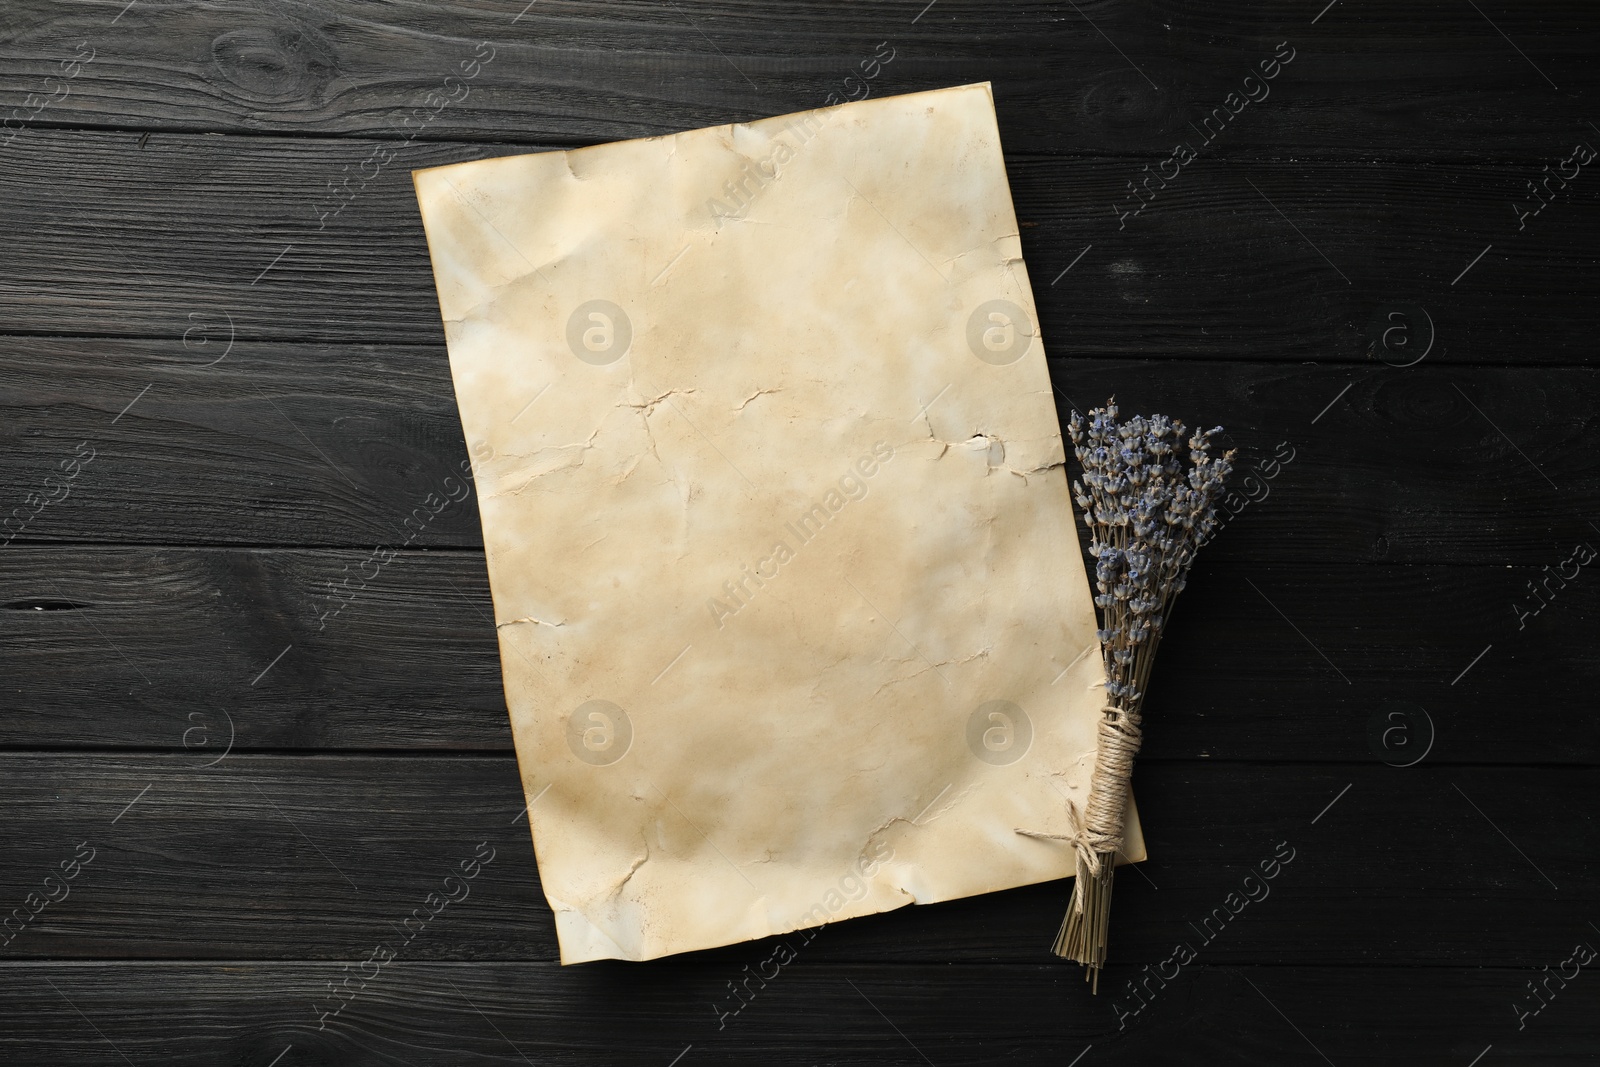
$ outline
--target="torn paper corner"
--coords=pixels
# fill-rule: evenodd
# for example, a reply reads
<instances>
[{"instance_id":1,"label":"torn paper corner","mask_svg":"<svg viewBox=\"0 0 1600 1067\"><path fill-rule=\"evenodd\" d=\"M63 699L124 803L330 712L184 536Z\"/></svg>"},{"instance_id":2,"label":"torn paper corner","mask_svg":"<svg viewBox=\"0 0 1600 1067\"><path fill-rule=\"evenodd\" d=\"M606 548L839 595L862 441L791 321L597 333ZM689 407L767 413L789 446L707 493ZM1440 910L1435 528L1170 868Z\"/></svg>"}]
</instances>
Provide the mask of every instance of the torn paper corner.
<instances>
[{"instance_id":1,"label":"torn paper corner","mask_svg":"<svg viewBox=\"0 0 1600 1067\"><path fill-rule=\"evenodd\" d=\"M649 958L801 930L852 917L1070 876L1071 848L1014 832L1066 826L1066 797L1087 795L1103 681L1093 611L1063 468L1065 454L988 86L975 84L634 142L457 164L416 173L460 413L472 453L508 704L543 888L555 913L562 961ZM1144 854L1134 820L1126 852Z\"/></svg>"}]
</instances>

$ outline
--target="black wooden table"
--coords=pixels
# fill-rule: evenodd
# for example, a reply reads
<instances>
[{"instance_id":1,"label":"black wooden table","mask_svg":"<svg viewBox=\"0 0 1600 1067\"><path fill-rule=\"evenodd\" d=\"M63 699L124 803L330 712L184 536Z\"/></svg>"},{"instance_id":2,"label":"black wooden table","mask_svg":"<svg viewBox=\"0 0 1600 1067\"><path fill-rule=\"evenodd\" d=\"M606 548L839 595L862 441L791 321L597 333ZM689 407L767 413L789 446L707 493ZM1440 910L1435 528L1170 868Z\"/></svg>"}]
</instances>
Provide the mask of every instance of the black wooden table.
<instances>
[{"instance_id":1,"label":"black wooden table","mask_svg":"<svg viewBox=\"0 0 1600 1067\"><path fill-rule=\"evenodd\" d=\"M1150 2L459 0L454 3L7 0L0 10L0 510L7 514L0 553L0 1062L7 1064L979 1064L1568 1064L1600 1062L1596 687L1600 461L1592 348L1597 327L1596 10L1573 0ZM451 505L418 529L404 521L464 458L411 168L655 134L984 79L993 82L1023 238L1064 414L1104 399L1226 426L1244 468L1226 528L1202 559L1161 654L1136 783L1153 859L1119 878L1109 967L1098 998L1046 951L1067 892L1057 883L828 927L734 1014L731 987L773 956L770 941L652 963L561 966L520 809L474 502ZM491 854L469 893L404 940L400 928L464 859ZM335 984L380 970L335 1018ZM1279 861L1267 894L1245 876Z\"/></svg>"}]
</instances>

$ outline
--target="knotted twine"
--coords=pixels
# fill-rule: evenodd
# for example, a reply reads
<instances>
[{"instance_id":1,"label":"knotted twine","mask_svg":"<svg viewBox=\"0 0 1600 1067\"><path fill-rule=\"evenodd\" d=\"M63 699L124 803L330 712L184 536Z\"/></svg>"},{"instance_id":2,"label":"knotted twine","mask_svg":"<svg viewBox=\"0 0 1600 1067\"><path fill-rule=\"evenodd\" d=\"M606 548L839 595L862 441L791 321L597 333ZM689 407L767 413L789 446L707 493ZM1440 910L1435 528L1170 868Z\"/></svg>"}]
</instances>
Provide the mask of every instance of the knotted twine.
<instances>
[{"instance_id":1,"label":"knotted twine","mask_svg":"<svg viewBox=\"0 0 1600 1067\"><path fill-rule=\"evenodd\" d=\"M1096 764L1092 773L1085 815L1081 819L1076 806L1070 799L1066 805L1071 834L1054 834L1023 830L1016 831L1030 837L1066 841L1072 844L1079 863L1079 872L1096 878L1123 848L1127 806L1132 767L1142 742L1141 717L1137 710L1108 704L1102 708L1102 719L1098 727ZM1084 879L1080 876L1074 888L1073 907L1081 914L1083 907Z\"/></svg>"},{"instance_id":2,"label":"knotted twine","mask_svg":"<svg viewBox=\"0 0 1600 1067\"><path fill-rule=\"evenodd\" d=\"M1102 856L1114 856L1122 850L1122 837L1128 817L1128 784L1133 776L1133 762L1144 739L1144 731L1139 730L1139 711L1107 703L1101 710L1098 742L1085 817L1078 817L1078 806L1067 800L1067 821L1073 833L1041 833L1036 830L1017 830L1025 835L1053 841L1070 841L1078 858L1093 876L1101 873Z\"/></svg>"}]
</instances>

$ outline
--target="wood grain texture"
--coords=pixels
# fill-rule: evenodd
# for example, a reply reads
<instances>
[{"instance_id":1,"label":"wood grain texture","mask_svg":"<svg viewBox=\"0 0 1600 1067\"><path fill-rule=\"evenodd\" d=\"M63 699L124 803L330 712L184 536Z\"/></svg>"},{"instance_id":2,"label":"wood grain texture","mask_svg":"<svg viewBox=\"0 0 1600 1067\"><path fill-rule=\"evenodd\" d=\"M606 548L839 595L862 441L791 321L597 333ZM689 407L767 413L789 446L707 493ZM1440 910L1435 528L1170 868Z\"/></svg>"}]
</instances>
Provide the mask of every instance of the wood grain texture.
<instances>
[{"instance_id":1,"label":"wood grain texture","mask_svg":"<svg viewBox=\"0 0 1600 1067\"><path fill-rule=\"evenodd\" d=\"M441 347L235 343L230 350L222 334L191 333L190 344L77 338L0 338L0 517L17 508L12 545L128 541L164 544L481 547L475 503L468 499L406 526L406 519L457 475L466 456L445 354ZM1361 366L1058 357L1051 362L1061 420L1114 394L1128 411L1162 411L1228 429L1227 443L1241 452L1234 520L1206 554L1213 561L1558 564L1576 541L1599 536L1600 509L1587 506L1600 486L1600 374L1589 368ZM63 500L37 512L26 503L85 441L96 453Z\"/></svg>"},{"instance_id":2,"label":"wood grain texture","mask_svg":"<svg viewBox=\"0 0 1600 1067\"><path fill-rule=\"evenodd\" d=\"M1582 296L1594 286L1600 186L1583 171L1520 229L1514 202L1532 208L1527 182L1541 177L1540 165L1246 162L1200 157L1137 201L1130 190L1165 159L1070 159L1015 155L1007 162L1045 341L1056 356L1339 361L1378 367L1408 361L1417 349L1379 348L1394 308L1418 305L1432 322L1429 362L1575 363L1587 360L1600 311ZM442 328L408 169L527 150L526 146L417 142L367 180L360 172L379 142L183 135L140 141L134 133L36 130L5 148L0 227L26 235L0 265L0 321L10 333L158 337L198 364L215 357L196 347L201 338L442 344ZM1549 165L1569 155L1572 136L1551 132ZM332 202L349 204L337 216L323 217Z\"/></svg>"},{"instance_id":3,"label":"wood grain texture","mask_svg":"<svg viewBox=\"0 0 1600 1067\"><path fill-rule=\"evenodd\" d=\"M0 104L8 108L36 92L83 40L96 54L39 122L121 129L407 136L395 127L486 41L493 57L469 83L472 93L425 126L423 137L569 144L647 136L823 106L831 94L893 94L992 79L1007 139L1046 152L1164 154L1285 40L1296 56L1218 150L1233 154L1337 158L1543 158L1546 131L1577 132L1591 116L1581 99L1597 79L1584 35L1594 33L1594 12L1575 0L1552 0L1484 13L1442 0L1403 0L1385 5L1381 17L1349 3L1317 16L1322 5L1280 0L1250 4L1086 1L1075 6L1032 0L1000 6L974 0L876 0L847 5L724 0L676 4L503 0L453 5L447 15L429 4L334 0L319 3L139 5L119 16L116 0L68 5L19 0L8 7ZM885 40L895 57L867 83L846 82Z\"/></svg>"},{"instance_id":4,"label":"wood grain texture","mask_svg":"<svg viewBox=\"0 0 1600 1067\"><path fill-rule=\"evenodd\" d=\"M510 744L484 562L477 552L405 553L382 568L331 618L328 585L360 572L370 551L13 547L0 554L0 663L12 711L0 720L0 749L137 747L182 752L205 763L233 741L234 749L508 751ZM1202 557L1172 622L1148 703L1147 759L1405 763L1425 750L1430 763L1561 764L1600 762L1600 735L1587 697L1600 685L1600 651L1587 639L1600 606L1600 582L1586 570L1564 586L1540 568L1237 564ZM1537 675L1542 720L1554 736L1507 727L1528 703L1529 675ZM1536 615L1527 582L1535 580L1551 599ZM1565 549L1549 553L1552 574L1568 555Z\"/></svg>"},{"instance_id":5,"label":"wood grain texture","mask_svg":"<svg viewBox=\"0 0 1600 1067\"><path fill-rule=\"evenodd\" d=\"M394 942L403 960L555 960L554 924L533 861L515 762L511 757L231 756L207 769L199 755L0 755L0 791L14 828L0 847L0 899L17 908L83 841L95 852L60 903L52 903L0 950L0 959L363 959L380 942ZM1151 862L1120 873L1112 938L1120 964L1158 963L1183 941L1208 965L1539 966L1584 934L1587 902L1600 887L1597 769L1143 763L1133 785L1148 829ZM1070 883L1056 882L830 926L805 946L805 958L847 961L1046 962ZM397 929L485 841L494 858L414 939ZM683 958L729 964L729 971L768 958L773 943L741 944ZM1288 859L1260 888L1259 865ZM647 736L626 759L648 759Z\"/></svg>"},{"instance_id":6,"label":"wood grain texture","mask_svg":"<svg viewBox=\"0 0 1600 1067\"><path fill-rule=\"evenodd\" d=\"M1530 990L1597 930L1596 577L1552 578L1579 541L1600 545L1593 348L1600 186L1588 166L1535 214L1528 184L1600 135L1595 114L1597 11L1575 0L1077 2L657 0L274 0L263 3L8 0L0 35L0 516L31 515L0 556L0 903L26 912L82 841L96 851L63 898L0 936L0 1062L32 1065L817 1064L1565 1064L1594 1063L1593 974L1579 974L1536 1016ZM830 93L881 96L991 79L1060 414L1105 399L1228 427L1248 501L1202 558L1161 653L1135 785L1153 860L1119 876L1110 965L1099 998L1043 951L1065 904L1061 882L826 927L737 1015L731 986L773 959L774 939L653 963L561 967L519 808L474 500L449 484L465 456L409 169L675 131L822 106ZM496 860L324 1030L316 1008L482 841ZM1280 843L1296 857L1220 934L1202 933ZM1283 41L1295 49L1263 100L1217 114ZM1198 953L1143 1009L1128 984L1158 973L1180 943ZM91 446L95 457L60 498L62 462ZM1163 164L1180 141L1198 153L1174 178ZM854 84L881 41L894 58ZM358 590L335 615L329 581ZM373 574L373 546L404 547Z\"/></svg>"},{"instance_id":7,"label":"wood grain texture","mask_svg":"<svg viewBox=\"0 0 1600 1067\"><path fill-rule=\"evenodd\" d=\"M714 998L728 999L726 970L667 964L658 978L604 963L563 970L551 964L395 964L321 1032L309 1004L343 973L336 966L302 963L40 964L0 967L0 999L14 1006L0 1047L13 1063L68 1062L85 1067L153 1062L181 1065L240 1064L265 1067L282 1054L282 1065L525 1063L598 1067L619 1064L769 1064L778 1067L939 1064L997 1067L1018 1062L1064 1064L1093 1046L1083 1062L1125 1065L1224 1063L1264 1067L1331 1062L1345 1066L1468 1062L1491 1044L1506 1063L1568 1067L1589 1062L1591 1022L1578 993L1557 998L1519 1033L1512 1007L1526 972L1444 967L1416 973L1394 968L1196 968L1184 972L1126 1031L1119 1031L1110 996L1091 997L1065 967L809 966L797 960L720 1030ZM1433 990L1454 992L1448 1011L1433 1010ZM1104 980L1121 985L1129 970L1112 964Z\"/></svg>"}]
</instances>

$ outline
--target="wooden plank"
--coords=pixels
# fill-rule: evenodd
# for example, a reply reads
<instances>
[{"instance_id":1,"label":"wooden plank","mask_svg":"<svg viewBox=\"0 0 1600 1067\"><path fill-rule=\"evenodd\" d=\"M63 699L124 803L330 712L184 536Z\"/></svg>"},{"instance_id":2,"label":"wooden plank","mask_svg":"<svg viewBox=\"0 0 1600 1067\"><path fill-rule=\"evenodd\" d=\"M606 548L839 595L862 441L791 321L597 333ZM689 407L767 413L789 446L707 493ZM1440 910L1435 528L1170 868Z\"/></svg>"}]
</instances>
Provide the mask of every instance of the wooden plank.
<instances>
[{"instance_id":1,"label":"wooden plank","mask_svg":"<svg viewBox=\"0 0 1600 1067\"><path fill-rule=\"evenodd\" d=\"M382 565L369 563L370 550L333 552L110 549L23 550L12 546L0 577L4 658L15 698L1 728L11 745L79 746L130 745L191 751L205 763L233 743L236 748L510 750L510 738L483 558L479 553L405 553Z\"/></svg>"},{"instance_id":2,"label":"wooden plank","mask_svg":"<svg viewBox=\"0 0 1600 1067\"><path fill-rule=\"evenodd\" d=\"M66 896L8 935L4 959L352 959L382 942L404 939L404 960L554 959L554 929L529 846L515 761L510 757L258 757L237 753L207 769L196 755L3 755L0 789L11 826L0 846L0 898L37 911L27 897L76 852L88 857ZM1153 860L1119 876L1111 942L1119 964L1157 963L1186 941L1205 965L1537 966L1583 932L1582 902L1600 888L1595 769L1418 766L1404 771L1371 764L1261 765L1142 763L1134 782ZM1059 882L833 925L807 945L813 959L1044 962L1070 888ZM458 897L417 935L401 923L434 891ZM738 945L693 957L744 965L769 957L773 944ZM466 890L441 884L468 858L494 855Z\"/></svg>"},{"instance_id":3,"label":"wooden plank","mask_svg":"<svg viewBox=\"0 0 1600 1067\"><path fill-rule=\"evenodd\" d=\"M1532 210L1526 183L1541 176L1537 166L1334 163L1244 163L1202 158L1147 187L1140 161L1015 156L1008 163L1045 338L1057 355L1360 362L1375 369L1412 358L1430 334L1429 362L1575 363L1588 360L1599 311L1590 299L1600 212L1582 171L1537 215L1519 221L1513 204ZM382 142L266 137L170 136L138 146L134 133L39 130L7 147L0 225L16 236L0 274L0 320L8 333L134 336L164 339L177 356L183 339L230 335L240 340L439 344L443 334L408 169L522 150L505 144L414 143L369 180L354 180L336 196L343 211L327 218L328 183L364 174L360 165ZM1392 333L1388 314L1421 307L1432 327L1418 322ZM1551 165L1571 147L1553 137ZM195 363L217 350L182 350Z\"/></svg>"},{"instance_id":4,"label":"wooden plank","mask_svg":"<svg viewBox=\"0 0 1600 1067\"><path fill-rule=\"evenodd\" d=\"M1008 142L1032 151L1164 153L1232 93L1256 95L1217 150L1309 158L1538 158L1585 129L1584 95L1597 77L1587 49L1595 13L1574 0L1485 12L1436 0L1390 2L1379 20L1348 4L1331 9L1282 0L1249 5L1084 2L1076 10L1036 0L997 7L977 0L942 0L930 9L918 0L772 6L753 0L655 6L581 2L528 6L519 0L438 6L347 0L245 11L218 2L174 6L16 2L9 6L0 77L0 113L32 114L29 93L50 101L35 123L166 131L283 132L405 137L401 116L425 108L422 137L579 143L644 136L812 108L836 100L992 80ZM1277 53L1294 57L1265 85L1243 81ZM62 61L92 55L64 85ZM454 103L427 103L441 89Z\"/></svg>"},{"instance_id":5,"label":"wooden plank","mask_svg":"<svg viewBox=\"0 0 1600 1067\"><path fill-rule=\"evenodd\" d=\"M475 501L470 496L470 471L444 350L229 343L226 321L217 318L218 333L191 332L189 349L181 343L39 339L0 341L1 469L5 492L17 545L40 539L156 543L335 544L421 547L482 546ZM94 456L64 491L58 484L84 442ZM43 508L28 493L61 498ZM405 520L423 507L427 522ZM431 494L447 501L435 514Z\"/></svg>"},{"instance_id":6,"label":"wooden plank","mask_svg":"<svg viewBox=\"0 0 1600 1067\"><path fill-rule=\"evenodd\" d=\"M509 751L510 743L483 559L475 553L405 553L373 572L367 549L335 551L102 548L11 548L0 571L0 676L6 679L10 713L0 719L0 748L157 748L209 759L233 737L235 749ZM1173 619L1148 700L1148 759L1409 761L1426 748L1431 763L1562 763L1600 759L1589 696L1600 684L1600 653L1587 637L1600 604L1600 583L1585 569L1562 585L1565 549L1549 554L1549 568L1269 565L1201 561ZM1538 677L1540 731L1512 728L1532 676ZM1535 614L1529 581L1539 582L1550 602Z\"/></svg>"},{"instance_id":7,"label":"wooden plank","mask_svg":"<svg viewBox=\"0 0 1600 1067\"><path fill-rule=\"evenodd\" d=\"M344 974L332 964L34 964L0 967L0 996L8 1006L8 1027L0 1042L12 1062L118 1067L132 1063L271 1065L391 1064L530 1063L560 1065L678 1064L959 1064L987 1067L1022 1063L1143 1065L1152 1063L1309 1064L1467 1063L1491 1046L1503 1061L1537 1066L1588 1063L1595 1046L1582 975L1518 1031L1512 1004L1529 1001L1526 971L1456 968L1412 972L1390 968L1190 968L1119 1030L1117 1010L1132 998L1092 997L1069 966L950 967L928 964L885 969L811 964L802 958L776 973L737 1016L719 1017L714 1005L729 998L726 968L659 963L560 969L551 964L391 964L322 1031L309 1004ZM1104 981L1119 984L1127 969L1112 965ZM1557 966L1572 948L1563 944L1552 959Z\"/></svg>"},{"instance_id":8,"label":"wooden plank","mask_svg":"<svg viewBox=\"0 0 1600 1067\"><path fill-rule=\"evenodd\" d=\"M406 520L433 495L458 498L465 451L443 348L236 343L221 362L207 366L225 350L226 332L182 343L70 338L14 338L0 343L0 520L19 545L87 542L184 544L480 547L475 502L451 502L423 522ZM1051 361L1061 418L1116 394L1127 411L1163 411L1229 430L1228 444L1242 451L1228 528L1206 555L1220 561L1558 564L1577 541L1599 536L1583 503L1600 491L1600 432L1590 415L1600 401L1600 374L1587 368L1331 366L1063 357ZM64 490L59 477L81 448L95 457Z\"/></svg>"}]
</instances>

